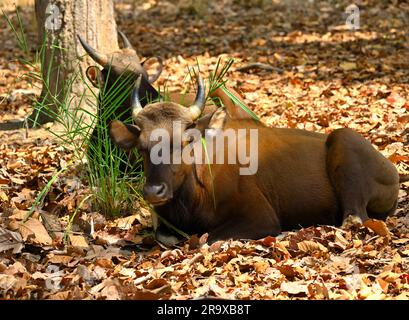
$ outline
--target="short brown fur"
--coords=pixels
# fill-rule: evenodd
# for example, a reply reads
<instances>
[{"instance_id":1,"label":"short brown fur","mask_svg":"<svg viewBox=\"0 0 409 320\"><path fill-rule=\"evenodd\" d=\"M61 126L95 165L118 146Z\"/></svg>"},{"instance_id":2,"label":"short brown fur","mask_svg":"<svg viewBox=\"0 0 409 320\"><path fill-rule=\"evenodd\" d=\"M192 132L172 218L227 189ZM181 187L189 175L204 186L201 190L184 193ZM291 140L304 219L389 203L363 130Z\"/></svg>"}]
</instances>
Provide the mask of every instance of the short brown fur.
<instances>
[{"instance_id":1,"label":"short brown fur","mask_svg":"<svg viewBox=\"0 0 409 320\"><path fill-rule=\"evenodd\" d=\"M218 164L168 165L153 165L149 158L150 145L146 142L151 131L158 126L172 132L172 120L182 120L183 129L193 126L202 130L210 122L210 117L205 117L192 124L184 107L173 103L147 105L141 112L135 122L135 127L118 123L112 124L116 127L120 126L131 135L122 135L111 130L111 135L115 142L126 148L121 138L128 136L132 142L127 144L138 147L143 154L146 179L145 187L166 183L167 194L159 198L150 194L145 198L153 204L158 213L167 219L177 227L188 233L209 233L209 241L232 238L256 239L270 235L278 235L281 231L321 224L340 225L348 215L355 215L365 221L371 218L384 219L396 209L399 186L399 175L392 163L372 147L370 143L351 129L338 129L328 135L301 130L270 128L248 117L238 116L233 103L224 103L228 113L223 124L223 129L257 129L259 138L259 155L258 170L255 175L243 176L239 175L239 165ZM228 102L222 92L218 92L222 99Z\"/></svg>"}]
</instances>

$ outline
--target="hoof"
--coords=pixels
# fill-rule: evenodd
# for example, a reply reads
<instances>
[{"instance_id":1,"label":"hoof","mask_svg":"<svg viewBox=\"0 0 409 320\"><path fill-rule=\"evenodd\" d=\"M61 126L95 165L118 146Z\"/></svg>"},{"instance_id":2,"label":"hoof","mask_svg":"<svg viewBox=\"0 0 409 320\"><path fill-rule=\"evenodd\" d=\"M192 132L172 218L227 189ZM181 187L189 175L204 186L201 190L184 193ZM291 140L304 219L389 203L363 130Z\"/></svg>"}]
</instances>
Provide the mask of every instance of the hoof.
<instances>
[{"instance_id":1,"label":"hoof","mask_svg":"<svg viewBox=\"0 0 409 320\"><path fill-rule=\"evenodd\" d=\"M362 219L359 217L354 215L350 215L346 217L343 222L341 228L345 229L349 229L354 226L358 225L362 225Z\"/></svg>"},{"instance_id":2,"label":"hoof","mask_svg":"<svg viewBox=\"0 0 409 320\"><path fill-rule=\"evenodd\" d=\"M181 241L179 238L174 235L170 234L171 233L164 232L161 230L157 229L155 236L156 240L165 246L170 247L174 246Z\"/></svg>"}]
</instances>

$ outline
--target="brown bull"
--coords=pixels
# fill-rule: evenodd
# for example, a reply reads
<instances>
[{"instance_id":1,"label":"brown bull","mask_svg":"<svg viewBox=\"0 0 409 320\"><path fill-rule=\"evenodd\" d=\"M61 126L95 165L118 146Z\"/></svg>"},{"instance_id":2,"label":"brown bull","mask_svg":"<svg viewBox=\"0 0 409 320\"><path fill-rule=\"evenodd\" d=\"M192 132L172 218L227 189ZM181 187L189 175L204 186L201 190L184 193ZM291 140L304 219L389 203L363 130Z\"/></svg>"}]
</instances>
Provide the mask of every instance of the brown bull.
<instances>
[{"instance_id":1,"label":"brown bull","mask_svg":"<svg viewBox=\"0 0 409 320\"><path fill-rule=\"evenodd\" d=\"M146 179L144 190L145 199L152 204L157 212L177 227L189 233L209 233L209 241L232 238L256 239L270 235L278 235L281 231L321 224L340 225L349 215L359 217L363 222L379 219L383 220L396 209L399 186L399 176L395 166L361 136L350 129L337 129L329 135L294 129L270 128L249 118L224 95L216 92L223 99L228 114L219 125L224 133L230 129L237 132L241 129L246 129L246 134L239 139L246 139L245 146L249 146L249 131L254 128L258 133L258 171L252 175L241 175L239 164L185 163L155 164L152 160L152 151L158 143L151 139L153 131L162 127L171 137L170 145L175 143L175 137L186 135L189 128L195 128L204 133L206 128L214 128L214 115L199 117L205 102L204 84L199 80L196 102L188 109L172 102L149 104L143 110L140 105L134 108L134 125L126 125L116 120L110 127L110 134L115 143L126 149L137 148L143 154ZM230 150L236 146L236 142L225 141L224 160L228 158ZM182 123L179 132L174 132L174 121ZM181 146L185 147L195 142L188 138Z\"/></svg>"},{"instance_id":2,"label":"brown bull","mask_svg":"<svg viewBox=\"0 0 409 320\"><path fill-rule=\"evenodd\" d=\"M113 111L112 115L104 120L109 121L116 119L124 121L131 117L131 91L138 76L141 76L141 79L138 93L142 107L152 101L160 99L160 94L152 85L159 77L163 68L162 59L158 57L152 57L142 61L128 39L123 33L118 31L123 43L123 48L110 54L103 54L90 47L82 37L78 35L78 39L86 52L99 66L89 66L86 71L86 75L92 85L99 89L103 89L107 93L114 91L115 88L120 88L118 95L128 91L129 93L123 104ZM194 95L190 94L182 94L174 92L168 93L168 99L187 106L193 102ZM101 114L105 111L102 109L107 107L111 104L102 105L100 96L98 108L98 113ZM154 67L150 75L147 72Z\"/></svg>"},{"instance_id":3,"label":"brown bull","mask_svg":"<svg viewBox=\"0 0 409 320\"><path fill-rule=\"evenodd\" d=\"M113 120L128 121L131 117L131 92L137 77L141 75L141 79L138 92L140 102L144 107L147 103L161 99L160 94L151 84L157 80L161 73L163 68L161 59L157 57L150 58L142 62L137 53L125 35L121 32L118 32L123 44L123 48L110 54L104 54L97 51L87 44L87 43L80 35L78 38L82 46L87 53L99 66L89 66L86 71L86 76L95 88L101 89L98 97L97 116L96 124L90 138L88 152L88 157L100 166L100 155L106 155L105 151L106 147L105 143L101 143L101 137L105 136L102 131L106 130L108 124ZM171 93L167 95L169 100L188 105L192 103L194 99L194 94ZM120 171L130 174L135 171L138 172L138 165L128 168L126 159L122 159L120 166ZM124 101L118 106L113 105L112 101L119 100L120 95L124 97ZM148 65L155 67L149 75L147 71L153 68L147 68Z\"/></svg>"}]
</instances>

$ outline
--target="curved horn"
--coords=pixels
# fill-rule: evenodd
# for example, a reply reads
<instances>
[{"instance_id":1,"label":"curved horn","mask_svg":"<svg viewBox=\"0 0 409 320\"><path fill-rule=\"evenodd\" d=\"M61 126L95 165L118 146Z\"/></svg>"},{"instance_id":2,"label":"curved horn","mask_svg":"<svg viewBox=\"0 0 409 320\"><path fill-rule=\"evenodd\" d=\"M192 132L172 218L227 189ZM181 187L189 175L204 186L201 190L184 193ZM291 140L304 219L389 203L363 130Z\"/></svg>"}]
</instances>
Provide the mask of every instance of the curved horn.
<instances>
[{"instance_id":1,"label":"curved horn","mask_svg":"<svg viewBox=\"0 0 409 320\"><path fill-rule=\"evenodd\" d=\"M134 49L129 40L124 33L118 30L118 32L120 36L124 46L124 48L129 49Z\"/></svg>"},{"instance_id":2,"label":"curved horn","mask_svg":"<svg viewBox=\"0 0 409 320\"><path fill-rule=\"evenodd\" d=\"M203 79L198 74L197 81L198 85L197 88L197 92L195 100L192 106L189 108L191 116L193 121L199 118L205 106L206 99L205 86Z\"/></svg>"},{"instance_id":3,"label":"curved horn","mask_svg":"<svg viewBox=\"0 0 409 320\"><path fill-rule=\"evenodd\" d=\"M143 61L141 64L144 68L145 70L150 67L149 66L152 62L152 60L156 61L158 64L158 66L154 69L156 69L154 74L150 75L148 73L148 79L149 83L153 83L158 79L161 74L163 70L163 59L160 57L150 57ZM145 64L148 62L147 68L146 68Z\"/></svg>"},{"instance_id":4,"label":"curved horn","mask_svg":"<svg viewBox=\"0 0 409 320\"><path fill-rule=\"evenodd\" d=\"M104 66L108 64L108 59L107 55L101 54L99 53L91 47L84 41L80 35L77 35L78 38L81 44L84 49L93 60L102 66Z\"/></svg>"},{"instance_id":5,"label":"curved horn","mask_svg":"<svg viewBox=\"0 0 409 320\"><path fill-rule=\"evenodd\" d=\"M142 76L140 74L135 82L134 88L133 88L131 96L131 104L132 116L133 120L135 120L137 116L142 109L142 106L139 99L139 90L141 82Z\"/></svg>"}]
</instances>

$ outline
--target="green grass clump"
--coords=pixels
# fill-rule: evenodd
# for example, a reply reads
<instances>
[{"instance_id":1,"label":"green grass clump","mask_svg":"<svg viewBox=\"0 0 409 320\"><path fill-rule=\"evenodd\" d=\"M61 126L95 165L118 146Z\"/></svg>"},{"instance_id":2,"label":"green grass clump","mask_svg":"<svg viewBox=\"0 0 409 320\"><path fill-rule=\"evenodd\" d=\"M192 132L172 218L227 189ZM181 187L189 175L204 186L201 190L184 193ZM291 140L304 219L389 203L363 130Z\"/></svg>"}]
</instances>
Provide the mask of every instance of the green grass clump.
<instances>
[{"instance_id":1,"label":"green grass clump","mask_svg":"<svg viewBox=\"0 0 409 320\"><path fill-rule=\"evenodd\" d=\"M21 63L30 67L36 71L27 72L24 76L31 82L42 87L42 94L40 98L32 101L37 116L42 112L59 125L46 129L58 139L64 147L74 153L76 160L82 162L87 170L85 176L92 192L91 201L93 210L99 211L107 216L116 216L130 211L132 207L140 197L139 188L143 180L143 173L138 164L140 158L137 153L133 156L134 163L126 163L125 167L130 169L124 173L120 169L128 157L123 151L111 144L107 124L114 114L119 117L115 112L124 102L130 94L132 87L128 85L132 79L129 73L124 72L109 89L105 85L98 94L78 72L64 82L57 89L58 81L51 80L51 73L61 75L60 65L56 64L55 57L57 50L65 50L54 43L47 43L47 33L43 38L43 42L33 57L29 56L29 48L21 17L17 9L17 23L3 12L4 17L15 36L18 46L24 53L24 57L20 59ZM55 173L47 185L39 193L29 213L40 207L52 185L62 173L70 168L56 168ZM77 82L82 83L84 88L83 92L74 92ZM30 126L36 126L37 118L33 118ZM51 56L46 61L46 52L47 46ZM139 168L138 173L131 169L135 167ZM89 110L98 110L97 114ZM109 78L111 70L107 70ZM131 118L126 120L131 123ZM95 127L94 137L92 134Z\"/></svg>"}]
</instances>

